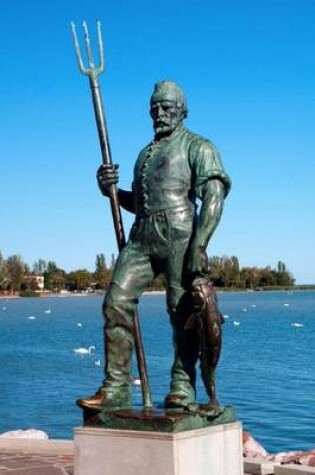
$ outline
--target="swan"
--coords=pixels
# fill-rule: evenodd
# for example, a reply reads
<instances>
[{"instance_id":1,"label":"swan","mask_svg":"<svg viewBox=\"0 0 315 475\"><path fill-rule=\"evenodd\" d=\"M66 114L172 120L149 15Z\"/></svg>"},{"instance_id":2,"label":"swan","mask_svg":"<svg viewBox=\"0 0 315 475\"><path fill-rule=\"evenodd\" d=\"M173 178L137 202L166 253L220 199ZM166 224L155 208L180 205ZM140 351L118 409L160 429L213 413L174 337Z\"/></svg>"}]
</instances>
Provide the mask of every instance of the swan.
<instances>
[{"instance_id":1,"label":"swan","mask_svg":"<svg viewBox=\"0 0 315 475\"><path fill-rule=\"evenodd\" d=\"M292 323L291 325L292 327L301 328L305 326L301 323L294 322L296 323Z\"/></svg>"},{"instance_id":2,"label":"swan","mask_svg":"<svg viewBox=\"0 0 315 475\"><path fill-rule=\"evenodd\" d=\"M236 326L240 325L240 322L237 321L233 321L233 324Z\"/></svg>"},{"instance_id":3,"label":"swan","mask_svg":"<svg viewBox=\"0 0 315 475\"><path fill-rule=\"evenodd\" d=\"M29 316L28 319L33 320L37 319L36 318L35 316Z\"/></svg>"},{"instance_id":4,"label":"swan","mask_svg":"<svg viewBox=\"0 0 315 475\"><path fill-rule=\"evenodd\" d=\"M45 310L46 315L47 314L50 314L51 313L51 309L49 309Z\"/></svg>"},{"instance_id":5,"label":"swan","mask_svg":"<svg viewBox=\"0 0 315 475\"><path fill-rule=\"evenodd\" d=\"M136 386L140 386L141 384L141 380L138 378L132 376L131 378L132 384L132 385Z\"/></svg>"},{"instance_id":6,"label":"swan","mask_svg":"<svg viewBox=\"0 0 315 475\"><path fill-rule=\"evenodd\" d=\"M82 354L80 355L87 354L91 355L95 353L95 346L90 346L87 348L82 347L74 349L74 352L77 354Z\"/></svg>"},{"instance_id":7,"label":"swan","mask_svg":"<svg viewBox=\"0 0 315 475\"><path fill-rule=\"evenodd\" d=\"M96 366L100 366L101 364L101 363L100 359L96 360L95 359L94 365Z\"/></svg>"}]
</instances>

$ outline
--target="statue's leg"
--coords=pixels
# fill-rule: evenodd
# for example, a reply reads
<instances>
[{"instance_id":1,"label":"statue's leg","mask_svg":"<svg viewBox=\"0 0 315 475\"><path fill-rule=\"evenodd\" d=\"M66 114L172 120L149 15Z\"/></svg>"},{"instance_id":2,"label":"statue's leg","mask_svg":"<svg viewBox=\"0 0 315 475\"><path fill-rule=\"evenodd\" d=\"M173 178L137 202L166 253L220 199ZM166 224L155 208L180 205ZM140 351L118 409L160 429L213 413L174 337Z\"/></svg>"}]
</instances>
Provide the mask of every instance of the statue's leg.
<instances>
[{"instance_id":1,"label":"statue's leg","mask_svg":"<svg viewBox=\"0 0 315 475\"><path fill-rule=\"evenodd\" d=\"M105 298L103 306L103 314L105 319L104 330L105 377L102 386L100 390L103 396L102 406L108 406L131 407L131 365L133 346L133 314L138 299L133 295L132 291L126 291L114 282L112 282Z\"/></svg>"},{"instance_id":2,"label":"statue's leg","mask_svg":"<svg viewBox=\"0 0 315 475\"><path fill-rule=\"evenodd\" d=\"M174 360L171 371L171 378L170 391L165 400L165 407L184 407L194 402L195 400L196 363L198 359L200 342L197 331L194 326L188 329L185 325L188 317L191 315L191 305L190 294L185 284L186 277L185 272L187 251L191 234L191 222L189 218L176 222L176 214L172 219L170 226L170 242L165 274L167 285L167 305L173 332Z\"/></svg>"},{"instance_id":3,"label":"statue's leg","mask_svg":"<svg viewBox=\"0 0 315 475\"><path fill-rule=\"evenodd\" d=\"M183 408L195 402L196 390L195 391L196 373L196 365L199 355L200 340L195 328L187 329L185 327L187 305L186 300L187 293L182 289L171 286L168 290L169 312L173 333L174 361L171 370L171 376L170 391L165 399L165 407L170 408L178 407Z\"/></svg>"},{"instance_id":4,"label":"statue's leg","mask_svg":"<svg viewBox=\"0 0 315 475\"><path fill-rule=\"evenodd\" d=\"M153 279L154 275L150 261L139 244L129 242L120 254L115 268L111 284L104 300L103 309L104 319L105 379L96 394L88 398L78 400L77 403L80 407L87 408L100 407L117 408L128 407L132 406L131 397L131 368L133 345L133 315L140 296Z\"/></svg>"}]
</instances>

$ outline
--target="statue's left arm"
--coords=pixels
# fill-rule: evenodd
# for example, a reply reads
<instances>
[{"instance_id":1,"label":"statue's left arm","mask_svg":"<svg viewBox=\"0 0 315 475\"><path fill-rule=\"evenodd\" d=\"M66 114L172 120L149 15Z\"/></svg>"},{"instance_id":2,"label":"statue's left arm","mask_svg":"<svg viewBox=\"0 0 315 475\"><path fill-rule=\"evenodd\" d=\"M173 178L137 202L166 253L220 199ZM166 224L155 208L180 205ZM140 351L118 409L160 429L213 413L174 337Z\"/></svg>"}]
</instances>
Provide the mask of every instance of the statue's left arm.
<instances>
[{"instance_id":1,"label":"statue's left arm","mask_svg":"<svg viewBox=\"0 0 315 475\"><path fill-rule=\"evenodd\" d=\"M224 200L228 193L231 185L230 179L223 169L219 155L215 148L207 142L204 142L195 148L194 152L195 156L193 173L194 175L194 192L201 202L200 210L196 222L190 246L188 258L188 270L193 286L205 281L208 268L206 249L211 238L220 220L224 205Z\"/></svg>"}]
</instances>

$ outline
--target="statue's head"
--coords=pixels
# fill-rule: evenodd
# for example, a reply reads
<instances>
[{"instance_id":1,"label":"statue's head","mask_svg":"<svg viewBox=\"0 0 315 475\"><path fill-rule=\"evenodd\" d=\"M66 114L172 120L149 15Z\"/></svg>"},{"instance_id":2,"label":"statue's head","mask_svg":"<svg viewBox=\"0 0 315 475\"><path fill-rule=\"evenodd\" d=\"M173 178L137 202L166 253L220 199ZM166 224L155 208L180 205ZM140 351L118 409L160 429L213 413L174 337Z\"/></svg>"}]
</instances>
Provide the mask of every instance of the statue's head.
<instances>
[{"instance_id":1,"label":"statue's head","mask_svg":"<svg viewBox=\"0 0 315 475\"><path fill-rule=\"evenodd\" d=\"M168 136L172 133L188 114L186 99L182 90L176 83L172 81L165 80L155 84L154 90L150 102L150 113L153 120L153 125L155 133L158 137Z\"/></svg>"}]
</instances>

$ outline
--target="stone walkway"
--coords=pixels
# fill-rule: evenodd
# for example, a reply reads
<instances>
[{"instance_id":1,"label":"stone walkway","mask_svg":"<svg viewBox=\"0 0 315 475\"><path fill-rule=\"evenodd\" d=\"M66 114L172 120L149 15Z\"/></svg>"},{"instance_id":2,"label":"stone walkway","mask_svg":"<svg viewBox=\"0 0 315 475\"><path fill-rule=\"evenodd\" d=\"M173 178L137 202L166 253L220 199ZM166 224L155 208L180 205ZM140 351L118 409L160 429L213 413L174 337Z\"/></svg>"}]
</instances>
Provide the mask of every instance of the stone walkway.
<instances>
[{"instance_id":1,"label":"stone walkway","mask_svg":"<svg viewBox=\"0 0 315 475\"><path fill-rule=\"evenodd\" d=\"M17 475L74 475L73 442L69 441L39 440L9 439L2 439L0 442L0 475L4 474Z\"/></svg>"},{"instance_id":2,"label":"stone walkway","mask_svg":"<svg viewBox=\"0 0 315 475\"><path fill-rule=\"evenodd\" d=\"M3 439L0 438L0 475L74 475L74 446L73 441L33 439L15 439L11 438ZM263 460L245 458L244 461L245 475L305 475L315 474L315 468L296 465L288 465L282 466L278 464L272 464Z\"/></svg>"}]
</instances>

